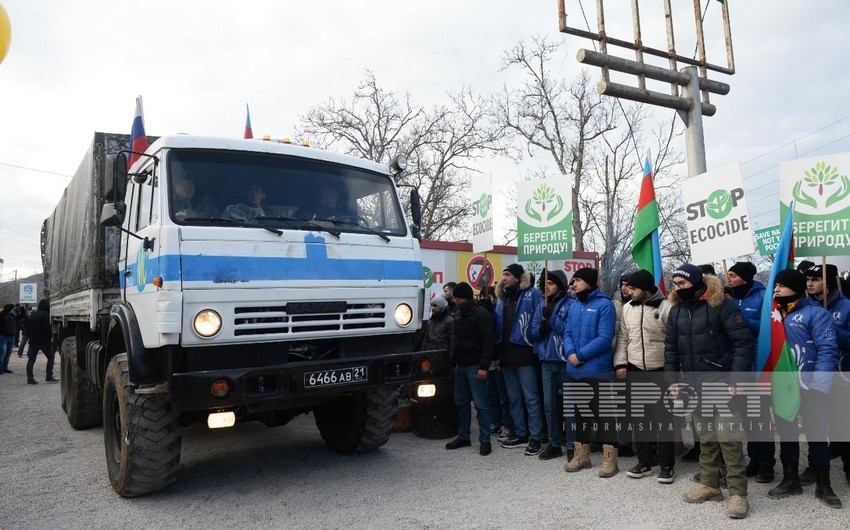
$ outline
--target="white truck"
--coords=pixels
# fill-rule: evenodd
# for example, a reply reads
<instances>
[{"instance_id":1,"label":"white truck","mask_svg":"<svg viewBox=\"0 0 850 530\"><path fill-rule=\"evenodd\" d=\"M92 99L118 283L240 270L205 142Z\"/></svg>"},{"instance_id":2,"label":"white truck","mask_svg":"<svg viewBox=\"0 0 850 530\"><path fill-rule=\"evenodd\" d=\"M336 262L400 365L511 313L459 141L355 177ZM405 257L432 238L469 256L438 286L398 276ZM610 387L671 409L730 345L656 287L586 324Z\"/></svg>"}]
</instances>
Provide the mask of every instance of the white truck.
<instances>
[{"instance_id":1,"label":"white truck","mask_svg":"<svg viewBox=\"0 0 850 530\"><path fill-rule=\"evenodd\" d=\"M176 135L158 138L127 171L128 136L96 132L91 146L52 215L42 225L42 255L52 320L59 326L61 365L61 402L72 428L83 429L103 424L108 475L115 492L128 498L159 490L176 480L181 450L181 427L203 421L212 428L232 426L236 421L259 420L270 426L283 425L299 414L311 412L328 447L343 453L365 452L385 444L393 426L399 385L448 375L447 351L412 352L412 335L421 325L425 302L418 230L420 207L418 193L411 191L412 226L407 223L391 169L373 162L283 142Z\"/></svg>"}]
</instances>

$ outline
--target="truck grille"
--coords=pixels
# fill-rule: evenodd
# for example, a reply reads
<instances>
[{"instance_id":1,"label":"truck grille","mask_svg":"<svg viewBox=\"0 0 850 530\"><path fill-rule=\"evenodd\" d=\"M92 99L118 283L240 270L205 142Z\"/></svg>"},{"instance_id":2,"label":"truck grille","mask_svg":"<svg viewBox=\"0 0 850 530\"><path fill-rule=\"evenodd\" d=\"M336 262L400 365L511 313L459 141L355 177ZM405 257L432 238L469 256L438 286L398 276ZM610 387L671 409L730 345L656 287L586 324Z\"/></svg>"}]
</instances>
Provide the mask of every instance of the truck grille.
<instances>
[{"instance_id":1,"label":"truck grille","mask_svg":"<svg viewBox=\"0 0 850 530\"><path fill-rule=\"evenodd\" d=\"M302 303L297 306L297 310L287 312L287 305L244 307L237 307L234 311L234 327L236 336L280 334L295 334L311 332L321 332L384 328L386 317L385 303L345 304L345 311L320 311L329 307L333 304L316 303L317 312L309 312L309 303Z\"/></svg>"}]
</instances>

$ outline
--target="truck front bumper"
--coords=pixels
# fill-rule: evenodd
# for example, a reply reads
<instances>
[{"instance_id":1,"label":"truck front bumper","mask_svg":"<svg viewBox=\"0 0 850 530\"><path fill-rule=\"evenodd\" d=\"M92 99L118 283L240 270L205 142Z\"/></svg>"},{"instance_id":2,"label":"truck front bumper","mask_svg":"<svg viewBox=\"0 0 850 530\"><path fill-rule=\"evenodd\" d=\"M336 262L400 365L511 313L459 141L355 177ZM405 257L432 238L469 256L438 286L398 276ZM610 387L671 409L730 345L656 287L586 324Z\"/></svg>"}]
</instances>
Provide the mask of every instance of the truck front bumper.
<instances>
[{"instance_id":1,"label":"truck front bumper","mask_svg":"<svg viewBox=\"0 0 850 530\"><path fill-rule=\"evenodd\" d=\"M397 386L408 383L445 377L449 375L448 353L445 349L378 356L296 362L266 366L235 369L173 373L171 383L172 401L177 411L199 411L229 409L242 406L269 410L308 407L323 403L338 395L390 385ZM229 390L225 395L216 396L212 388L222 389L222 380Z\"/></svg>"}]
</instances>

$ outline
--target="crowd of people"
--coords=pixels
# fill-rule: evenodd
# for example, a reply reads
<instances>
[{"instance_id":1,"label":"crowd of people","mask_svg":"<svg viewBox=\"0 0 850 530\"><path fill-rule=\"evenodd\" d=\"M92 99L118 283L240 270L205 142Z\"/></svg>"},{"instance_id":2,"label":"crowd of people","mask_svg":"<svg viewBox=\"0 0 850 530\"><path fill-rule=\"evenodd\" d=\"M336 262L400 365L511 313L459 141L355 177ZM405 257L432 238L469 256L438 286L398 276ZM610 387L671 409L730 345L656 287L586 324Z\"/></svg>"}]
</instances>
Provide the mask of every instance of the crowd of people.
<instances>
[{"instance_id":1,"label":"crowd of people","mask_svg":"<svg viewBox=\"0 0 850 530\"><path fill-rule=\"evenodd\" d=\"M459 420L458 435L445 446L449 451L471 446L471 402L477 416L480 455L490 455L492 435L503 448L524 448L523 454L549 460L568 455L564 470L575 474L592 467L590 453L598 447L604 455L597 476L608 479L618 473L620 453L635 450L638 462L625 473L634 480L654 475L660 484L675 482L675 441L668 435L635 428L638 421L645 425L674 421L663 399L648 405L640 420L630 417L636 392L626 394L625 417L618 418L618 430L598 427L609 405L604 387L618 381L638 386L663 380L673 403L688 399L685 390L704 384L722 384L734 401L740 384L755 381L757 339L760 332L764 297L774 297L790 350L795 357L801 396L797 415L790 421L775 414L766 438L746 429L738 407L730 411L738 430L723 427L734 423L717 408L695 408L689 416L695 444L681 459L699 462L699 472L692 478L698 484L683 496L688 503L724 500L721 487L728 489L727 516L741 519L749 513L748 478L767 484L775 481L776 445L773 438L779 438L782 479L767 495L776 500L803 493L802 486L815 483L815 496L832 509L843 505L830 484L830 456L842 458L844 477L850 484L850 443L844 437L827 442L834 427L848 423L846 408L834 404L848 398L846 375L850 369L850 300L841 292L837 268L803 262L798 270L779 271L771 294L758 279L755 264L738 261L725 273L725 286L711 265L682 264L672 275L672 290L665 297L649 271L641 270L622 276L616 301L598 287L598 270L589 267L576 270L569 281L562 271L543 271L536 286L533 275L516 262L506 267L497 285L483 289L477 300L470 284L449 282L431 302L432 317L424 329L428 349L448 348L455 367L454 398ZM799 424L808 443L808 466L799 474ZM587 406L562 407L574 398L588 399Z\"/></svg>"},{"instance_id":2,"label":"crowd of people","mask_svg":"<svg viewBox=\"0 0 850 530\"><path fill-rule=\"evenodd\" d=\"M26 367L27 383L33 385L37 384L33 371L38 353L43 352L47 359L46 382L59 382L53 375L56 335L50 321L49 312L49 301L43 298L34 309L17 304L5 304L0 312L0 375L14 373L8 368L12 353L17 349L17 357L23 357L25 351L28 359Z\"/></svg>"}]
</instances>

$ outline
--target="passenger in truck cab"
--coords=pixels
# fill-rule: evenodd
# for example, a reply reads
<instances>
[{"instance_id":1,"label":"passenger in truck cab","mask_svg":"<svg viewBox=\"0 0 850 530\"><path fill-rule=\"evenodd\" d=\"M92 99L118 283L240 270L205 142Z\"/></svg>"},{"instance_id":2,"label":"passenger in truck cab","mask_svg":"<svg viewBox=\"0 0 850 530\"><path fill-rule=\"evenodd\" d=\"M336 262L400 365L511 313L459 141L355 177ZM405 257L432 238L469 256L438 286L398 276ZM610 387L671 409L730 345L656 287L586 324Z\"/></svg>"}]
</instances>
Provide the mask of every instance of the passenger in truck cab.
<instances>
[{"instance_id":1,"label":"passenger in truck cab","mask_svg":"<svg viewBox=\"0 0 850 530\"><path fill-rule=\"evenodd\" d=\"M273 217L277 215L270 206L265 203L267 194L263 186L257 183L251 183L247 188L245 193L246 201L228 205L222 214L222 216L227 218L245 221L251 221L258 217Z\"/></svg>"},{"instance_id":2,"label":"passenger in truck cab","mask_svg":"<svg viewBox=\"0 0 850 530\"><path fill-rule=\"evenodd\" d=\"M350 215L344 208L344 204L340 200L340 190L332 183L324 182L319 185L318 194L318 201L314 215L314 219L333 219Z\"/></svg>"},{"instance_id":3,"label":"passenger in truck cab","mask_svg":"<svg viewBox=\"0 0 850 530\"><path fill-rule=\"evenodd\" d=\"M186 218L207 217L215 216L219 210L216 207L210 195L204 194L200 197L196 195L195 179L182 175L174 174L173 179L172 199L171 204L175 219L182 220Z\"/></svg>"}]
</instances>

